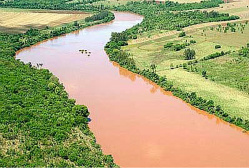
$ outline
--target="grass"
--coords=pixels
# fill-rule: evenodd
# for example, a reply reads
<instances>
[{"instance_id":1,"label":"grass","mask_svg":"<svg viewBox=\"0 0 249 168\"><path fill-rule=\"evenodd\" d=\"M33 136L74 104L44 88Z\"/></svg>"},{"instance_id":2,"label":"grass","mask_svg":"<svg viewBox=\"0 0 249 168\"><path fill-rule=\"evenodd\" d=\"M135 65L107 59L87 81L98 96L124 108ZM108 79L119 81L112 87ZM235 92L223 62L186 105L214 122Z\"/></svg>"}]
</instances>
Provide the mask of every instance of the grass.
<instances>
[{"instance_id":1,"label":"grass","mask_svg":"<svg viewBox=\"0 0 249 168\"><path fill-rule=\"evenodd\" d=\"M173 70L168 70L161 72L158 73L161 75L166 75L169 80L172 81L174 85L179 87L184 90L190 92L196 92L198 96L200 96L208 100L213 100L217 105L221 105L221 106L224 110L225 111L232 116L240 117L245 119L249 119L249 112L248 114L249 108L249 95L236 89L208 80L202 77L201 75L185 71L186 70L180 69L175 69Z\"/></svg>"},{"instance_id":2,"label":"grass","mask_svg":"<svg viewBox=\"0 0 249 168\"><path fill-rule=\"evenodd\" d=\"M236 53L232 53L232 54L221 57L218 58L205 61L202 61L197 64L193 65L194 70L196 68L199 74L203 73L202 72L202 71L206 71L209 79L218 83L235 88L236 88L245 92L249 94L249 58L238 56L238 54Z\"/></svg>"},{"instance_id":3,"label":"grass","mask_svg":"<svg viewBox=\"0 0 249 168\"><path fill-rule=\"evenodd\" d=\"M248 38L249 34L249 24L247 24L242 35L241 31L233 32L228 31L227 33L217 31L215 27L214 31L209 28L210 27L202 29L192 30L188 32L186 37L179 38L178 36L179 32L173 35L158 38L139 43L131 44L123 48L128 51L132 54L136 61L139 67L144 67L148 68L152 64L156 64L158 67L158 71L164 70L170 68L170 64L177 65L182 64L187 62L183 56L184 49L178 51L174 51L171 49L164 49L164 45L172 41L175 44L181 44L185 42L190 42L190 40L194 40L198 42L187 47L196 50L196 58L199 59L216 52L227 51L234 51L240 49L240 47L246 45L249 40ZM215 49L215 45L219 45L217 44L221 45L221 49ZM240 26L236 27L239 28Z\"/></svg>"},{"instance_id":4,"label":"grass","mask_svg":"<svg viewBox=\"0 0 249 168\"><path fill-rule=\"evenodd\" d=\"M230 0L230 3L225 3L221 5L220 6L219 8L211 9L210 9L207 11L214 10L225 13L229 13L233 15L236 15L241 17L241 19L248 19L249 17L249 8L246 6L249 6L249 1L247 0Z\"/></svg>"},{"instance_id":5,"label":"grass","mask_svg":"<svg viewBox=\"0 0 249 168\"><path fill-rule=\"evenodd\" d=\"M249 24L242 23L245 27L242 34L239 23L235 26L236 32L227 31L225 34L222 25L220 30L218 25L212 29L211 27L207 27L199 29L190 29L187 32L185 37L178 37L179 32L173 30L173 33L167 32L168 36L164 36L150 39L139 42L140 39L130 41L128 46L123 47L123 49L131 54L139 68L144 69L149 69L151 64L157 65L157 71L159 75L166 76L168 80L173 82L174 86L178 86L183 90L190 92L196 92L198 96L200 96L208 100L213 100L217 105L221 105L224 110L232 116L240 117L245 119L249 119L249 94L245 90L241 92L240 86L244 86L249 83L249 59L245 58L239 59L238 55L234 55L233 51L239 50L241 47L246 45L249 41ZM195 39L196 43L186 47L196 50L196 60L198 60L215 52L228 51L232 51L232 55L227 55L216 59L205 61L195 65L197 69L199 69L198 73L185 71L181 68L173 69L170 68L170 64L177 65L189 62L183 58L184 49L178 51L174 51L171 49L165 49L163 46L169 42L173 42L175 44L181 44L185 42L188 42ZM207 71L209 78L207 79L202 77L201 73L204 69ZM214 49L217 44L221 45L221 49ZM145 33L138 38L145 38Z\"/></svg>"},{"instance_id":6,"label":"grass","mask_svg":"<svg viewBox=\"0 0 249 168\"><path fill-rule=\"evenodd\" d=\"M42 29L46 27L47 26L52 27L67 23L69 23L78 20L82 20L88 16L90 16L90 14L82 12L59 11L39 10L35 10L15 9L0 9L0 30L1 32L14 33L22 33L26 31L32 27L33 28L37 28Z\"/></svg>"}]
</instances>

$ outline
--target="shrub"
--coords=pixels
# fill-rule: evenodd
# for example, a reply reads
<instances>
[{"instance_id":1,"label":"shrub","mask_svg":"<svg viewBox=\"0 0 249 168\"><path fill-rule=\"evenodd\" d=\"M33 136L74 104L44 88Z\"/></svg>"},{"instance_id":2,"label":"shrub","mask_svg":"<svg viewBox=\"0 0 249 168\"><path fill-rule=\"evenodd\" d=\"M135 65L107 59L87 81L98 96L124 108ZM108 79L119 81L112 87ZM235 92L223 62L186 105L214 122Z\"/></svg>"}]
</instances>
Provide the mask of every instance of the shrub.
<instances>
[{"instance_id":1,"label":"shrub","mask_svg":"<svg viewBox=\"0 0 249 168\"><path fill-rule=\"evenodd\" d=\"M186 34L185 32L181 32L179 35L179 37L183 37L187 35Z\"/></svg>"},{"instance_id":2,"label":"shrub","mask_svg":"<svg viewBox=\"0 0 249 168\"><path fill-rule=\"evenodd\" d=\"M133 39L137 39L137 35L133 35L132 38Z\"/></svg>"},{"instance_id":3,"label":"shrub","mask_svg":"<svg viewBox=\"0 0 249 168\"><path fill-rule=\"evenodd\" d=\"M174 43L171 42L167 43L165 46L164 44L164 48L170 48L174 45L172 44Z\"/></svg>"},{"instance_id":4,"label":"shrub","mask_svg":"<svg viewBox=\"0 0 249 168\"><path fill-rule=\"evenodd\" d=\"M239 55L243 56L244 57L248 57L249 55L249 48L244 48L243 46L243 48L239 50Z\"/></svg>"},{"instance_id":5,"label":"shrub","mask_svg":"<svg viewBox=\"0 0 249 168\"><path fill-rule=\"evenodd\" d=\"M170 65L170 69L174 69L174 66L172 62Z\"/></svg>"},{"instance_id":6,"label":"shrub","mask_svg":"<svg viewBox=\"0 0 249 168\"><path fill-rule=\"evenodd\" d=\"M215 45L215 49L217 49L221 48L221 45Z\"/></svg>"},{"instance_id":7,"label":"shrub","mask_svg":"<svg viewBox=\"0 0 249 168\"><path fill-rule=\"evenodd\" d=\"M187 69L187 64L185 63L183 63L183 69Z\"/></svg>"},{"instance_id":8,"label":"shrub","mask_svg":"<svg viewBox=\"0 0 249 168\"><path fill-rule=\"evenodd\" d=\"M174 51L180 51L180 50L185 48L187 46L184 44L177 44L172 47Z\"/></svg>"}]
</instances>

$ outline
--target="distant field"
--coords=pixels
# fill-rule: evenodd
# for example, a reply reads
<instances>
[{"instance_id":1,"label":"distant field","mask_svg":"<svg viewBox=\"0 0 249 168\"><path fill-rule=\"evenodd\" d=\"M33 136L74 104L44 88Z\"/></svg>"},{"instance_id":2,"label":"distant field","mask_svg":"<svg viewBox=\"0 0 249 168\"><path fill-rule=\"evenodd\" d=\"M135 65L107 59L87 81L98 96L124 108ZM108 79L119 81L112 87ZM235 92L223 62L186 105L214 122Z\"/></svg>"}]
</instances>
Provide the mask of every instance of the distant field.
<instances>
[{"instance_id":1,"label":"distant field","mask_svg":"<svg viewBox=\"0 0 249 168\"><path fill-rule=\"evenodd\" d=\"M13 9L0 9L0 32L19 33L24 32L31 28L43 28L47 26L51 27L53 26L57 26L66 23L72 22L78 20L82 20L88 16L90 16L90 14L85 13L81 12L67 11L61 11L39 10L33 10Z\"/></svg>"},{"instance_id":2,"label":"distant field","mask_svg":"<svg viewBox=\"0 0 249 168\"><path fill-rule=\"evenodd\" d=\"M140 42L139 39L134 42L135 40L130 42L130 45L123 48L130 52L136 59L138 66L146 67L149 68L150 64L154 64L158 65L158 71L162 71L166 69L170 69L170 64L177 65L187 62L187 60L184 60L183 55L184 49L178 51L174 51L171 49L164 49L164 45L172 41L175 44L182 44L191 40L195 40L197 42L187 47L196 50L196 58L199 59L214 53L224 51L224 52L237 50L246 45L249 41L249 24L242 23L245 27L243 33L239 30L235 32L227 31L227 33L221 32L217 30L218 26L211 30L210 27L199 29L189 29L189 31L186 31L187 36L180 38L178 36L180 32L175 31L171 32L172 36L169 31L168 34L170 35L164 37L154 38L150 40ZM215 45L221 45L221 49L215 49ZM236 24L238 25L237 29L241 29L240 28L240 24Z\"/></svg>"},{"instance_id":3,"label":"distant field","mask_svg":"<svg viewBox=\"0 0 249 168\"><path fill-rule=\"evenodd\" d=\"M230 0L231 3L225 3L219 6L221 7L217 8L207 10L209 11L212 10L220 11L218 12L228 13L242 17L240 18L243 19L249 19L249 0Z\"/></svg>"}]
</instances>

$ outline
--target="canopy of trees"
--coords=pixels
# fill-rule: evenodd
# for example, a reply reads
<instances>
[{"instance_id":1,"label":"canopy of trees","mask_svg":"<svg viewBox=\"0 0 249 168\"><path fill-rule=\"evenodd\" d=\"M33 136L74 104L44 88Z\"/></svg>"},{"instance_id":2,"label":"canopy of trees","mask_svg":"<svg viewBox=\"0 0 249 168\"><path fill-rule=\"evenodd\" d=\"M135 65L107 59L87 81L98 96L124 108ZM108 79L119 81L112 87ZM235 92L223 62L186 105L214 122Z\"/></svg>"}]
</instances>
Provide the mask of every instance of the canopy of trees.
<instances>
[{"instance_id":1,"label":"canopy of trees","mask_svg":"<svg viewBox=\"0 0 249 168\"><path fill-rule=\"evenodd\" d=\"M112 14L108 11L102 11L92 16L85 18L86 23L87 22L91 22L105 19L107 21L113 20L114 19L114 15Z\"/></svg>"},{"instance_id":2,"label":"canopy of trees","mask_svg":"<svg viewBox=\"0 0 249 168\"><path fill-rule=\"evenodd\" d=\"M75 10L94 11L99 10L99 8L91 4L98 1L101 1L99 0L82 0L79 2L80 1L71 2L71 0L29 0L14 0L12 1L5 1L1 2L0 0L0 7L10 7L15 8L34 9L41 9L60 10Z\"/></svg>"}]
</instances>

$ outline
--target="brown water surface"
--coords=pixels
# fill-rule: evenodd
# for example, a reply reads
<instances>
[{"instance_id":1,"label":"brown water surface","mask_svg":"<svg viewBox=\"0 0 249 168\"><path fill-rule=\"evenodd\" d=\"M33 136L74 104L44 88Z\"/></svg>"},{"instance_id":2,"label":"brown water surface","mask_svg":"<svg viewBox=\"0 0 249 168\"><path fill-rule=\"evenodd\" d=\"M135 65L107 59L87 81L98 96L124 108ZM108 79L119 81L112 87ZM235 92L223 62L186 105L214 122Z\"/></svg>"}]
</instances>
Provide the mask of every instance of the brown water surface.
<instances>
[{"instance_id":1,"label":"brown water surface","mask_svg":"<svg viewBox=\"0 0 249 168\"><path fill-rule=\"evenodd\" d=\"M94 133L105 154L112 154L117 164L124 167L129 167L144 166L148 167L185 166L218 166L216 167L229 166L233 167L238 166L249 167L249 135L244 133L239 129L226 123L215 117L197 109L187 104L170 93L164 91L151 82L118 66L118 65L109 61L108 57L104 51L104 46L109 40L111 32L120 32L142 21L142 17L137 15L126 13L115 13L116 17L115 21L110 23L91 27L86 29L44 42L32 47L22 50L17 54L17 58L25 62L30 62L35 65L38 63L43 63L43 68L49 69L53 74L57 76L64 85L71 98L76 99L77 103L87 105L91 113L90 118L91 118L90 127ZM80 49L86 49L91 52L90 56L79 52Z\"/></svg>"}]
</instances>

